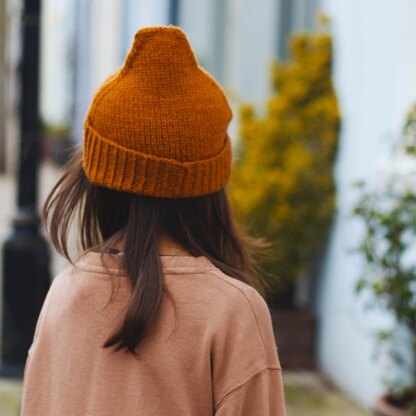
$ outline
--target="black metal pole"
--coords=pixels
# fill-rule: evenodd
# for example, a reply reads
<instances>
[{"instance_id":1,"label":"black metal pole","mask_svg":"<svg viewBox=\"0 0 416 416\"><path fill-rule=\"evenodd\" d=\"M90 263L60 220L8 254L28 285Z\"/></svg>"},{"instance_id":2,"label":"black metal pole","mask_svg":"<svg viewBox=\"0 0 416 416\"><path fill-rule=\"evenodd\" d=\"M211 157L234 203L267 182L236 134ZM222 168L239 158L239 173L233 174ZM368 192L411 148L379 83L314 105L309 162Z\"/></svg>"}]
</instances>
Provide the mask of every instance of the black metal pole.
<instances>
[{"instance_id":1,"label":"black metal pole","mask_svg":"<svg viewBox=\"0 0 416 416\"><path fill-rule=\"evenodd\" d=\"M38 178L38 170L41 135L39 116L40 6L40 0L24 0L22 15L22 42L20 70L20 149L18 168L17 210L12 223L12 233L3 246L3 276L1 357L0 374L10 377L22 377L28 350L32 342L37 319L50 284L49 261L49 249L39 230L40 221L37 208Z\"/></svg>"}]
</instances>

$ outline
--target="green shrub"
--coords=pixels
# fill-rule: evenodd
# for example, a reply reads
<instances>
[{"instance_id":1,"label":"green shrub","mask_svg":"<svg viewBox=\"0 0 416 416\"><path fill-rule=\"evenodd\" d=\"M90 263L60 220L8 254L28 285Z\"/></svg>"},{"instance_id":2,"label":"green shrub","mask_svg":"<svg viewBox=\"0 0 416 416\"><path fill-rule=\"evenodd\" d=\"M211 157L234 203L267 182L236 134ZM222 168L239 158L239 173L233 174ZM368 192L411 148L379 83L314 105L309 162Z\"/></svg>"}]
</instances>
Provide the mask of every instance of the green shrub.
<instances>
[{"instance_id":1,"label":"green shrub","mask_svg":"<svg viewBox=\"0 0 416 416\"><path fill-rule=\"evenodd\" d=\"M398 402L406 402L406 407L412 414L416 414L416 264L416 192L414 186L414 175L416 171L416 105L409 114L405 124L404 135L397 148L400 166L407 165L409 172L399 173L392 171L382 189L371 190L364 184L360 184L361 192L360 198L354 209L354 214L364 222L364 234L358 249L366 265L363 275L356 284L356 292L361 293L366 292L372 295L369 305L380 307L391 312L395 318L397 324L390 328L380 330L377 334L378 346L383 345L396 365L407 369L413 376L414 389L402 389L401 382L391 376L385 380L393 391ZM411 338L412 357L406 359L402 352L402 343L397 341L398 329L404 326L409 331Z\"/></svg>"},{"instance_id":2,"label":"green shrub","mask_svg":"<svg viewBox=\"0 0 416 416\"><path fill-rule=\"evenodd\" d=\"M290 43L291 59L286 63L276 61L272 63L272 77L273 94L268 101L266 116L257 116L253 105L245 104L240 107L241 126L230 190L231 201L236 209L240 221L253 236L264 237L273 245L269 255L260 261L262 268L271 275L268 279L271 289L268 298L270 304L281 303L288 298L291 305L293 299L294 279L309 270L313 259L322 248L330 225L335 202L335 192L333 169L338 143L340 124L340 115L336 96L331 79L332 49L332 38L327 32L318 32L293 35Z\"/></svg>"}]
</instances>

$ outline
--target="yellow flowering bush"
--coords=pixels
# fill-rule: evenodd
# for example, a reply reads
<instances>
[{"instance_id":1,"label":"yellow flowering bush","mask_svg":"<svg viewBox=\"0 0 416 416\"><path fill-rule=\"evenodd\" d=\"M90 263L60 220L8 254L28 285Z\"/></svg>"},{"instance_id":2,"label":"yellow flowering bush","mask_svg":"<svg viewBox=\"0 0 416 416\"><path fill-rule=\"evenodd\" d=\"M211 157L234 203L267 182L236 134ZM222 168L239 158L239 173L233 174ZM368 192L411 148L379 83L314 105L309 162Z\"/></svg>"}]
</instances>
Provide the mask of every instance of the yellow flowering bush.
<instances>
[{"instance_id":1,"label":"yellow flowering bush","mask_svg":"<svg viewBox=\"0 0 416 416\"><path fill-rule=\"evenodd\" d=\"M272 63L272 79L273 93L268 102L266 116L257 116L252 104L241 105L239 110L241 123L239 141L235 150L235 160L230 188L230 197L239 219L252 235L266 238L272 245L270 252L261 262L262 267L269 275L268 280L271 287L269 303L281 303L283 299L293 300L294 279L301 274L308 272L313 259L322 248L330 225L335 199L333 168L337 150L340 125L340 113L331 78L332 48L332 38L327 32L317 32L293 35L290 42L291 59L285 63L277 61Z\"/></svg>"}]
</instances>

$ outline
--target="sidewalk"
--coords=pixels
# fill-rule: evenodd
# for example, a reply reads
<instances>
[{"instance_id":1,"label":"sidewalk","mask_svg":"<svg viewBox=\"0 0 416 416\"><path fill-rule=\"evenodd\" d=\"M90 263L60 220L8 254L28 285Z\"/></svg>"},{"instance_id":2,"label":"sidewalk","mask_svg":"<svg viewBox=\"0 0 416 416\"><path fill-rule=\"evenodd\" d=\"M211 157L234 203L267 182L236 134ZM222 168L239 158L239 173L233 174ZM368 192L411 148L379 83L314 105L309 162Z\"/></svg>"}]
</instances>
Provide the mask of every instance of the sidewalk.
<instances>
[{"instance_id":1,"label":"sidewalk","mask_svg":"<svg viewBox=\"0 0 416 416\"><path fill-rule=\"evenodd\" d=\"M369 416L371 413L363 411L346 398L338 391L325 383L322 377L316 373L302 372L288 372L284 374L287 416ZM19 382L0 379L0 416L19 416L21 392L21 383Z\"/></svg>"},{"instance_id":2,"label":"sidewalk","mask_svg":"<svg viewBox=\"0 0 416 416\"><path fill-rule=\"evenodd\" d=\"M20 412L20 406L22 390L22 385L20 381L11 380L5 379L0 379L0 416L19 416Z\"/></svg>"},{"instance_id":3,"label":"sidewalk","mask_svg":"<svg viewBox=\"0 0 416 416\"><path fill-rule=\"evenodd\" d=\"M360 408L333 386L323 377L317 373L305 372L283 372L283 376L285 387L285 393L287 412L287 416L369 416L373 413L371 413Z\"/></svg>"}]
</instances>

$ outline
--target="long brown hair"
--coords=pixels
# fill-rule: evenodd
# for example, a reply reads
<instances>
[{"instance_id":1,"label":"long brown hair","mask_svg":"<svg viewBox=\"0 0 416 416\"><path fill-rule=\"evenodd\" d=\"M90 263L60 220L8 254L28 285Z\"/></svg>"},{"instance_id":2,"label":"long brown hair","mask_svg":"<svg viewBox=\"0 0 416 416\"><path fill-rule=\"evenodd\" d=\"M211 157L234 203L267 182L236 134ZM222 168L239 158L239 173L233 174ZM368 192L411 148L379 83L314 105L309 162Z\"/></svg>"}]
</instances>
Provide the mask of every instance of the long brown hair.
<instances>
[{"instance_id":1,"label":"long brown hair","mask_svg":"<svg viewBox=\"0 0 416 416\"><path fill-rule=\"evenodd\" d=\"M206 256L210 261L227 275L254 286L263 296L266 285L265 281L261 278L253 258L254 250L262 244L242 234L235 225L225 190L203 196L191 198L167 199L148 197L109 189L90 183L82 166L82 151L78 148L74 152L63 174L50 193L43 208L43 220L52 242L58 252L71 261L68 248L68 236L72 221L77 219L79 239L83 250L97 250L105 253L114 243L122 238L124 242L124 266L132 287L132 295L129 301L123 323L103 344L103 348L114 347L115 352L124 349L136 355L136 348L144 337L149 327L157 316L165 288L163 282L162 266L157 244L159 235L164 232L193 256Z\"/></svg>"}]
</instances>

